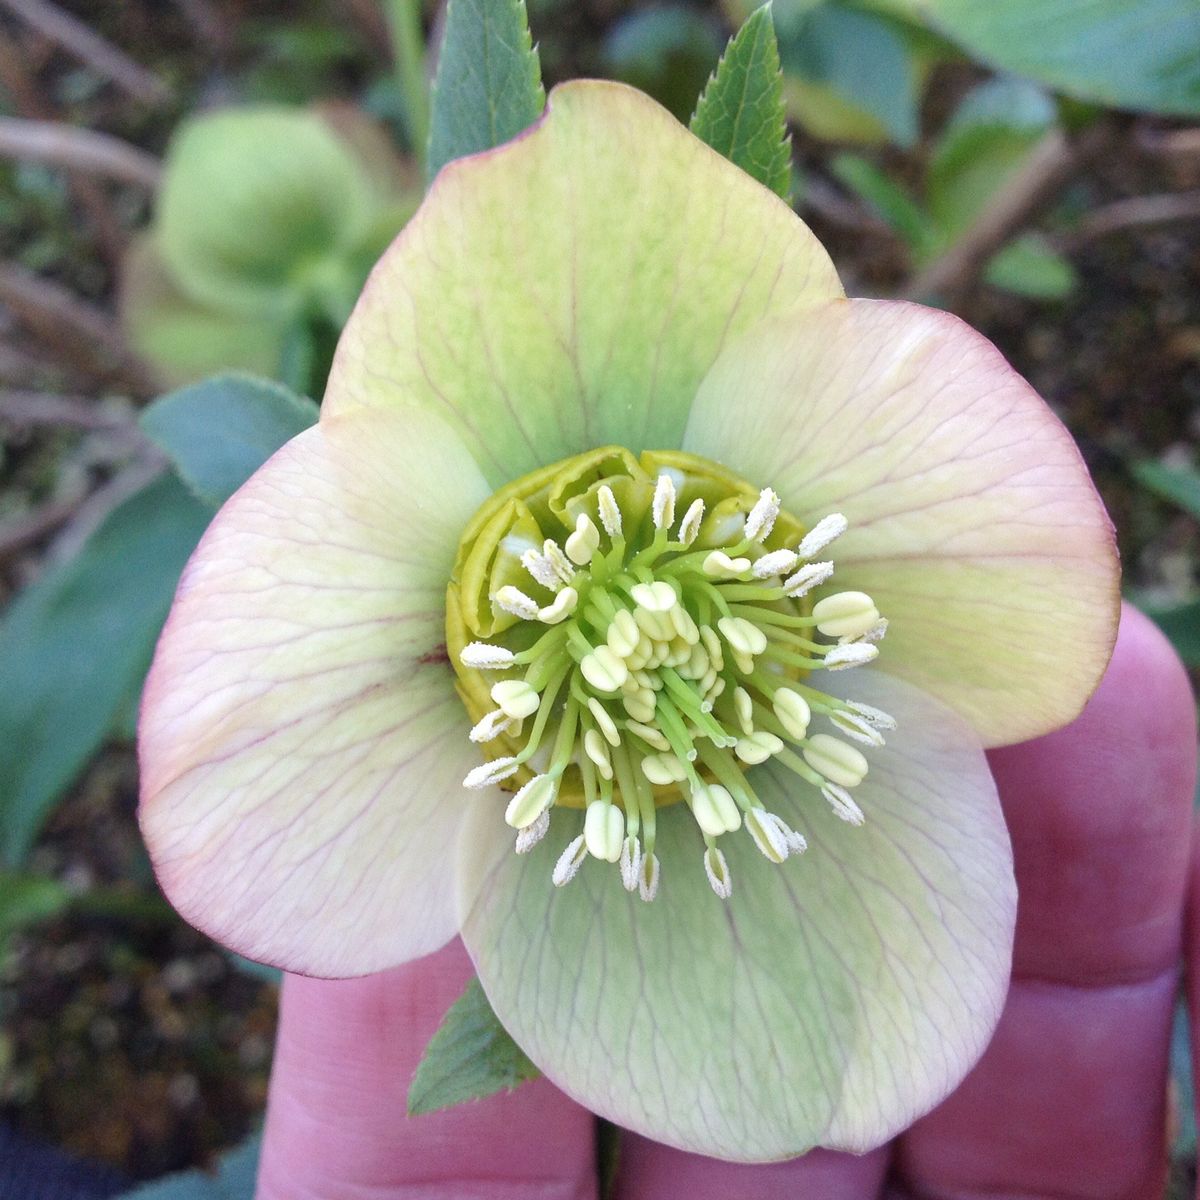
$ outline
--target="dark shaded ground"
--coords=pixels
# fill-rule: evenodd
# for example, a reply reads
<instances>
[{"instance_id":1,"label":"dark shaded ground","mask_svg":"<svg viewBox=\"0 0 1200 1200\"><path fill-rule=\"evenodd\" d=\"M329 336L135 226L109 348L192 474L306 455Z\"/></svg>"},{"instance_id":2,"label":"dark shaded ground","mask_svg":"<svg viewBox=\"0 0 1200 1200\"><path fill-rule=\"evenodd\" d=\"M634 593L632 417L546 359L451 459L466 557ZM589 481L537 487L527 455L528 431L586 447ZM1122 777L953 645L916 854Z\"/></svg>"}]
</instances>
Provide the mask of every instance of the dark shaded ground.
<instances>
[{"instance_id":1,"label":"dark shaded ground","mask_svg":"<svg viewBox=\"0 0 1200 1200\"><path fill-rule=\"evenodd\" d=\"M203 1161L253 1128L263 1104L274 1020L275 987L234 968L226 956L156 903L141 901L151 883L134 822L135 766L127 748L103 754L58 812L38 845L33 865L83 890L97 881L124 889L129 902L101 913L78 910L13 939L0 953L0 1114L21 1131L144 1178ZM1200 434L1200 221L1110 232L1071 246L1083 287L1065 303L1033 303L981 286L971 290L960 313L992 337L1060 413L1078 439L1117 524L1130 582L1175 597L1195 583L1200 534L1195 524L1134 485L1125 464L1132 455L1194 454ZM232 78L251 79L260 90L291 86L288 66L266 35L254 34L256 6L237 2L203 4L219 18L207 35L182 14L193 6L134 3L70 6L172 82L176 99L150 111L97 82L52 48L25 39L17 66L0 51L0 84L23 115L53 115L109 130L159 153L173 122L192 102L229 93ZM131 189L108 189L99 219L50 172L21 172L0 163L0 253L111 312L116 244L145 214L145 198ZM1070 245L1070 218L1118 199L1200 186L1200 152L1165 154L1147 147L1164 123L1123 119L1106 151L1035 222ZM77 485L91 487L113 469L95 435L43 429L6 437L0 465L0 517L33 511ZM0 307L0 385L98 397L122 387L100 362L33 335ZM289 5L288 27L333 30L336 52L311 52L306 94L352 90L383 70L360 4ZM859 292L884 294L902 285L906 264L893 239L864 219L853 224L804 211ZM546 17L545 40L561 72L595 67L586 39L576 50L571 36L594 36L617 5L590 3L576 10L577 26L558 10ZM61 553L57 526L0 559L0 601L35 575L48 549ZM827 149L800 141L801 157L817 174ZM950 92L961 85L953 74L941 85ZM13 28L0 23L11 50Z\"/></svg>"}]
</instances>

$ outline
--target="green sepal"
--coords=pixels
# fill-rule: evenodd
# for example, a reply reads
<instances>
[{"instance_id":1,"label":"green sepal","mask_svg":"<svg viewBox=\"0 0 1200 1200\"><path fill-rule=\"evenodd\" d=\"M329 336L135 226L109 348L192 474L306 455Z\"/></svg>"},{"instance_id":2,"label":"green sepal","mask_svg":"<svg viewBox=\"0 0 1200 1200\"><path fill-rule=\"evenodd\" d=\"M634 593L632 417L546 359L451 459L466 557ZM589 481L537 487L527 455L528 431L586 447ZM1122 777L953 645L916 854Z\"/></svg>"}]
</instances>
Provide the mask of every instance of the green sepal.
<instances>
[{"instance_id":1,"label":"green sepal","mask_svg":"<svg viewBox=\"0 0 1200 1200\"><path fill-rule=\"evenodd\" d=\"M694 134L786 200L791 188L791 151L783 97L779 52L769 3L753 13L730 42L700 98L689 126Z\"/></svg>"},{"instance_id":2,"label":"green sepal","mask_svg":"<svg viewBox=\"0 0 1200 1200\"><path fill-rule=\"evenodd\" d=\"M410 1117L422 1115L503 1091L512 1091L521 1083L538 1077L540 1073L499 1022L477 978L473 977L463 993L447 1012L440 1026L428 1044L408 1090L407 1110Z\"/></svg>"},{"instance_id":3,"label":"green sepal","mask_svg":"<svg viewBox=\"0 0 1200 1200\"><path fill-rule=\"evenodd\" d=\"M541 115L545 102L539 59L529 29L525 0L451 0L446 9L445 29L431 96L430 134L427 161L428 176L432 179L446 162L503 144L530 125Z\"/></svg>"}]
</instances>

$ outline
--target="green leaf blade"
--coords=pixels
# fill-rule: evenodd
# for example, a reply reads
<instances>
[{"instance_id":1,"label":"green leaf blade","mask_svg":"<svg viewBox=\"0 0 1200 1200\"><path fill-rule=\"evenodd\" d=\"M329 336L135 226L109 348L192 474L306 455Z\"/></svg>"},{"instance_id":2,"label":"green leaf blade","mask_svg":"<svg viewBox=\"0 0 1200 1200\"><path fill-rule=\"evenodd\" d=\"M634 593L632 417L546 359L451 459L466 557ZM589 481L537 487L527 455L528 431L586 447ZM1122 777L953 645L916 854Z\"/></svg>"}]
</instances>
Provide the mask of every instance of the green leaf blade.
<instances>
[{"instance_id":1,"label":"green leaf blade","mask_svg":"<svg viewBox=\"0 0 1200 1200\"><path fill-rule=\"evenodd\" d=\"M472 978L463 994L451 1007L427 1047L411 1083L408 1094L408 1116L418 1116L503 1091L511 1091L521 1083L538 1077L539 1072L499 1022L477 978Z\"/></svg>"},{"instance_id":2,"label":"green leaf blade","mask_svg":"<svg viewBox=\"0 0 1200 1200\"><path fill-rule=\"evenodd\" d=\"M791 153L783 96L780 57L769 4L755 11L731 40L700 99L690 125L693 133L770 189L786 199L791 187Z\"/></svg>"},{"instance_id":3,"label":"green leaf blade","mask_svg":"<svg viewBox=\"0 0 1200 1200\"><path fill-rule=\"evenodd\" d=\"M143 431L168 455L182 479L202 501L215 507L223 503L274 451L315 422L319 413L316 404L279 384L247 375L226 374L181 389L155 401L143 413L139 422Z\"/></svg>"},{"instance_id":4,"label":"green leaf blade","mask_svg":"<svg viewBox=\"0 0 1200 1200\"><path fill-rule=\"evenodd\" d=\"M10 865L22 862L55 800L69 786L112 729L120 711L143 677L183 566L212 515L176 478L167 476L154 481L113 510L72 561L49 571L11 603L0 626L0 672L7 686L0 690L0 857Z\"/></svg>"},{"instance_id":5,"label":"green leaf blade","mask_svg":"<svg viewBox=\"0 0 1200 1200\"><path fill-rule=\"evenodd\" d=\"M1153 460L1142 460L1132 464L1131 469L1135 478L1143 487L1163 499L1176 505L1195 519L1200 520L1200 471L1187 466L1172 466Z\"/></svg>"},{"instance_id":6,"label":"green leaf blade","mask_svg":"<svg viewBox=\"0 0 1200 1200\"><path fill-rule=\"evenodd\" d=\"M446 10L445 29L431 95L430 135L427 160L430 179L449 161L505 143L537 120L546 104L539 61L529 30L525 0L451 0Z\"/></svg>"}]
</instances>

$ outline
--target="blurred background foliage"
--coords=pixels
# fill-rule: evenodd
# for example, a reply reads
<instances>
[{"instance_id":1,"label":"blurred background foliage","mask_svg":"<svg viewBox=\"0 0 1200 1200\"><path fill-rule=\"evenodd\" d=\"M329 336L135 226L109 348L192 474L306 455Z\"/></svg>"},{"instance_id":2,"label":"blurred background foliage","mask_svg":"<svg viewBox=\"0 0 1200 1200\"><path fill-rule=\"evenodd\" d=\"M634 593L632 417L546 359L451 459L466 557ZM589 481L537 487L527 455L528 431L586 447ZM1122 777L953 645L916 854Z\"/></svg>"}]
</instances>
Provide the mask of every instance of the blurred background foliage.
<instances>
[{"instance_id":1,"label":"blurred background foliage","mask_svg":"<svg viewBox=\"0 0 1200 1200\"><path fill-rule=\"evenodd\" d=\"M182 565L216 507L275 447L314 420L338 333L376 257L418 206L425 178L430 116L426 79L447 13L411 0L290 0L266 7L243 0L0 0L0 679L0 1153L26 1163L47 1196L248 1197L274 1027L275 976L224 952L181 923L157 893L135 826L136 766L131 747L142 678ZM1200 7L1187 0L774 0L784 102L793 131L791 201L832 251L851 294L907 296L953 309L991 336L1072 428L1117 524L1129 595L1157 620L1193 669L1200 665ZM528 0L546 84L581 74L622 79L650 92L686 122L730 35L754 10L755 0ZM1194 1171L1195 1130L1179 1106L1173 1185L1182 1196ZM1191 1096L1185 1023L1179 1022L1175 1093ZM432 161L444 161L435 103Z\"/></svg>"}]
</instances>

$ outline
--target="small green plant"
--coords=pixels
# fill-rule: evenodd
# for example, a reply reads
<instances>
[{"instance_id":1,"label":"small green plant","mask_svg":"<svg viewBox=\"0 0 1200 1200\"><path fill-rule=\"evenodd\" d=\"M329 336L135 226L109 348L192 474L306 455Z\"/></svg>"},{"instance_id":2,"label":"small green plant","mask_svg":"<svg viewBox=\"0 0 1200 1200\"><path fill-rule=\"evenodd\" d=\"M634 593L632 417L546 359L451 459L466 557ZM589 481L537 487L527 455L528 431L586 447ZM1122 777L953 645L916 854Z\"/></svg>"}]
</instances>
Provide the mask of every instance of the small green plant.
<instances>
[{"instance_id":1,"label":"small green plant","mask_svg":"<svg viewBox=\"0 0 1200 1200\"><path fill-rule=\"evenodd\" d=\"M419 182L397 157L384 133L359 111L343 106L303 109L267 105L232 108L189 118L172 138L151 230L134 244L125 265L121 302L125 327L134 346L158 368L167 383L189 382L219 370L238 368L283 379L301 391L320 390L336 338L373 262L403 225L419 200Z\"/></svg>"}]
</instances>

